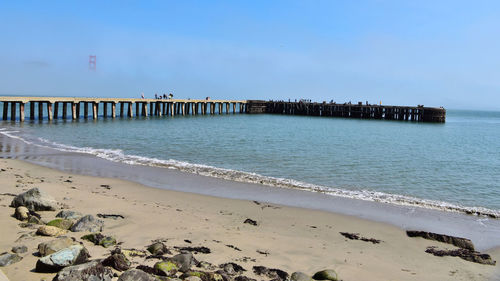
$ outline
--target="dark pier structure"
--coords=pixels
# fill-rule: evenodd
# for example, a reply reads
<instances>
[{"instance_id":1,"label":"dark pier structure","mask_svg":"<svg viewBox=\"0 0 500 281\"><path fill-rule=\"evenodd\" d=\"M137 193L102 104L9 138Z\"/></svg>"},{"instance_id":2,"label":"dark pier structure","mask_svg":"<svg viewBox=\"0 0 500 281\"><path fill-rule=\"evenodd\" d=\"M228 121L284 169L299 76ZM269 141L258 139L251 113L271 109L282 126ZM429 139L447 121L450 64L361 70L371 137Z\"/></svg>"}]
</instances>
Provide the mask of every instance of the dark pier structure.
<instances>
[{"instance_id":1,"label":"dark pier structure","mask_svg":"<svg viewBox=\"0 0 500 281\"><path fill-rule=\"evenodd\" d=\"M425 122L444 123L446 118L446 110L443 108L425 107L420 105L415 107L407 106L399 106L364 104L360 102L356 104L346 103L340 104L332 102L330 103L305 102L301 101L297 102L252 100L247 100L247 113L251 113L256 114L260 113L292 115L318 116L335 117L366 119L395 120L421 122Z\"/></svg>"}]
</instances>

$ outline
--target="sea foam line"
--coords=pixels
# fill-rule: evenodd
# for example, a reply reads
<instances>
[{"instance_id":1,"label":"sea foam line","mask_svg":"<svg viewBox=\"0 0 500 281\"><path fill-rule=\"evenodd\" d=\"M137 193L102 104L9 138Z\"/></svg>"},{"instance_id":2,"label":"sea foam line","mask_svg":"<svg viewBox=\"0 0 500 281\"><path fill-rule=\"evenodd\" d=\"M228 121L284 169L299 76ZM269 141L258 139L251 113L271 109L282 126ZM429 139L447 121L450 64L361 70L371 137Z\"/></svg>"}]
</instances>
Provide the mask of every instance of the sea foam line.
<instances>
[{"instance_id":1,"label":"sea foam line","mask_svg":"<svg viewBox=\"0 0 500 281\"><path fill-rule=\"evenodd\" d=\"M494 210L482 207L469 207L442 201L426 199L403 195L391 194L376 191L362 190L347 190L308 183L296 180L284 178L266 176L254 173L216 167L200 164L195 164L171 159L166 160L135 155L125 154L121 149L101 149L89 147L79 147L57 143L43 138L38 138L38 141L44 145L37 144L27 141L20 137L12 135L13 131L0 131L1 134L21 140L26 143L54 149L61 151L89 154L106 160L134 165L152 166L172 169L195 174L240 182L259 184L275 187L294 189L316 192L347 198L409 206L440 210L445 211L458 212L494 218L500 218L500 210Z\"/></svg>"}]
</instances>

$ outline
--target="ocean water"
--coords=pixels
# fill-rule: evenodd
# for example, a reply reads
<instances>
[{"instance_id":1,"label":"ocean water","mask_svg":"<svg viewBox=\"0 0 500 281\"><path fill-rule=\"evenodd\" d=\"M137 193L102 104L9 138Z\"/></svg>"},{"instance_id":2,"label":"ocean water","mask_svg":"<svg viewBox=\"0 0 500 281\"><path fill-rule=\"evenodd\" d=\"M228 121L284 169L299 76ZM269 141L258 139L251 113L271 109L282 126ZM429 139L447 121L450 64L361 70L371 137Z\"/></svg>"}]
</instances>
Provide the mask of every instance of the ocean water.
<instances>
[{"instance_id":1,"label":"ocean water","mask_svg":"<svg viewBox=\"0 0 500 281\"><path fill-rule=\"evenodd\" d=\"M136 165L149 165L237 181L259 183L272 186L307 190L339 196L404 205L411 205L437 209L482 214L500 218L500 112L447 110L447 123L440 124L298 116L233 114L223 115L125 118L69 121L59 120L52 121L0 122L0 134L19 138L31 144L52 147L60 150L87 153L109 160Z\"/></svg>"}]
</instances>

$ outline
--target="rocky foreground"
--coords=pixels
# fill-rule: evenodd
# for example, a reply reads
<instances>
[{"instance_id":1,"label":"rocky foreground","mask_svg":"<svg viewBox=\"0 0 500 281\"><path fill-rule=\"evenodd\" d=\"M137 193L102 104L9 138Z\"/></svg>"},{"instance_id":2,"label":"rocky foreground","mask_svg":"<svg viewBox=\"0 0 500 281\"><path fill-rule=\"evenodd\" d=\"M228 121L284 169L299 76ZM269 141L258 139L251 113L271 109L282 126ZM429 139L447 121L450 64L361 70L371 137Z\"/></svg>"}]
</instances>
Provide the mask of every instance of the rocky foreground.
<instances>
[{"instance_id":1,"label":"rocky foreground","mask_svg":"<svg viewBox=\"0 0 500 281\"><path fill-rule=\"evenodd\" d=\"M246 270L241 266L232 262L216 265L203 261L198 261L192 253L209 253L210 249L203 247L176 247L169 249L162 241L156 241L142 249L121 249L117 243L117 238L103 234L105 224L103 220L96 218L92 215L85 215L75 210L61 210L56 215L56 219L45 221L37 211L57 211L61 205L52 197L38 188L34 188L14 197L10 206L15 209L13 217L23 222L21 227L37 229L34 233L21 236L19 240L24 239L28 236L44 236L55 237L50 241L38 244L38 251L31 254L40 256L35 266L35 271L41 273L57 273L53 281L83 281L87 280L98 281L109 281L116 277L121 281L177 280L196 281L256 281L245 275ZM282 270L263 266L253 266L253 273L269 280L280 281L340 280L335 270L327 269L317 272L312 276L300 272L288 273ZM7 266L23 260L19 254L28 252L27 246L14 246L9 253L0 254L0 266ZM88 250L83 244L83 239L92 242L95 247L113 248L106 258L92 260ZM64 235L69 231L90 233L81 236L81 241ZM149 259L158 260L152 267L140 262ZM119 218L124 216L109 214L99 214L98 217L108 217ZM249 219L244 222L256 225L255 221ZM131 259L140 264L133 268Z\"/></svg>"}]
</instances>

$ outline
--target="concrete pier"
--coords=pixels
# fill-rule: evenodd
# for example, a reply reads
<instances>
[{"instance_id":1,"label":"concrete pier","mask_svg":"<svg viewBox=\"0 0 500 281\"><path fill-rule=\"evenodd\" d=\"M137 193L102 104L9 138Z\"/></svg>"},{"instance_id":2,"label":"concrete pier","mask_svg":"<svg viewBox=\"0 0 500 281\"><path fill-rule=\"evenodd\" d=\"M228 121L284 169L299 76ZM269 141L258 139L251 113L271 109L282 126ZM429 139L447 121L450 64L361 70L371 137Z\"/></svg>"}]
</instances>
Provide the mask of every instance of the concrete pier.
<instances>
[{"instance_id":1,"label":"concrete pier","mask_svg":"<svg viewBox=\"0 0 500 281\"><path fill-rule=\"evenodd\" d=\"M25 121L25 105L29 102L29 120L37 120L69 119L68 106L70 107L72 120L85 119L89 119L89 105L93 120L98 120L99 118L134 117L163 116L188 115L208 114L207 106L210 106L210 114L215 114L217 107L219 114L222 114L223 105L226 104L226 113L229 113L231 103L233 106L233 113L246 113L244 105L248 101L244 100L213 100L169 99L125 99L103 98L81 98L59 97L18 97L0 96L0 100L2 112L1 116L3 120L14 120ZM38 117L35 113L38 108ZM119 114L116 113L118 105ZM239 112L235 110L239 108Z\"/></svg>"},{"instance_id":2,"label":"concrete pier","mask_svg":"<svg viewBox=\"0 0 500 281\"><path fill-rule=\"evenodd\" d=\"M14 120L25 121L25 105L29 103L29 120L37 120L69 119L67 112L70 104L72 120L89 119L89 105L91 105L92 119L97 120L101 118L117 118L116 106L119 107L119 118L126 118L156 116L195 115L219 115L232 113L271 114L301 115L350 118L411 121L418 122L429 122L444 123L446 118L446 110L442 108L418 106L398 106L384 105L340 103L332 102L328 103L306 102L301 101L297 102L252 100L202 100L180 99L131 99L95 98L44 97L14 97L0 96L2 115L2 120ZM38 116L35 116L36 108L38 108ZM83 105L83 117L80 113ZM102 111L98 110L102 104ZM43 113L46 106L46 114ZM62 103L62 108L58 105Z\"/></svg>"}]
</instances>

